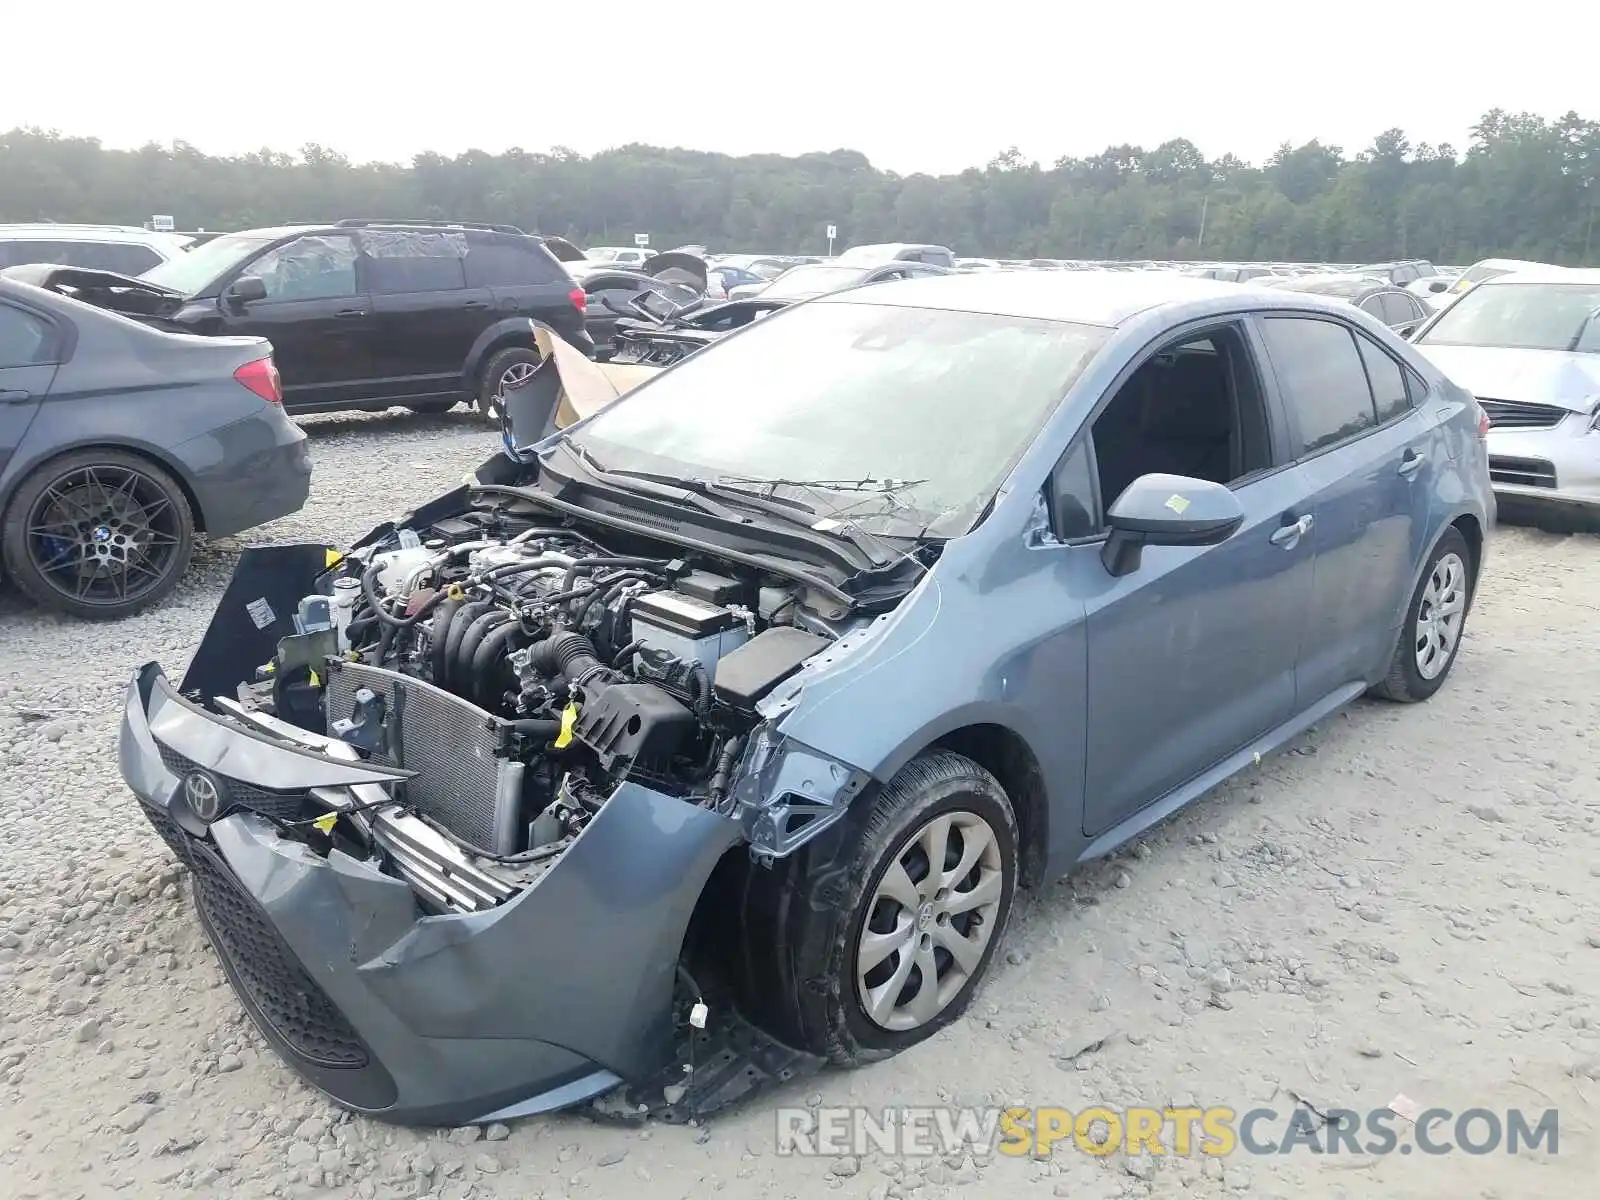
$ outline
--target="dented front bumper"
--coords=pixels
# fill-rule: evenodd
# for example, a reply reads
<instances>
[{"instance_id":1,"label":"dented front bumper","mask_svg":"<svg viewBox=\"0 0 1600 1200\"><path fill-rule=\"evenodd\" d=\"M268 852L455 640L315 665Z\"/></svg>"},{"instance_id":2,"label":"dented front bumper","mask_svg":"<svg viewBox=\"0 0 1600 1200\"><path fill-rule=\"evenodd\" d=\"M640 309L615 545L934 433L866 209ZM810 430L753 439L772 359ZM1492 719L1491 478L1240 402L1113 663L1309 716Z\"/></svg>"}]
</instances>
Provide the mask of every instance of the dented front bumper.
<instances>
[{"instance_id":1,"label":"dented front bumper","mask_svg":"<svg viewBox=\"0 0 1600 1200\"><path fill-rule=\"evenodd\" d=\"M502 1119L570 1106L623 1082L642 1080L669 1065L675 1050L671 1002L678 958L690 916L718 859L742 839L739 821L626 781L557 861L527 888L488 911L429 915L405 882L381 871L379 862L332 849L325 857L252 812L237 812L205 825L191 809L184 787L191 766L246 790L334 786L382 777L379 769L256 737L182 697L156 666L149 663L128 687L120 744L120 770L158 834L191 869L198 913L240 1000L268 1041L303 1078L347 1108L401 1123L451 1125Z\"/></svg>"}]
</instances>

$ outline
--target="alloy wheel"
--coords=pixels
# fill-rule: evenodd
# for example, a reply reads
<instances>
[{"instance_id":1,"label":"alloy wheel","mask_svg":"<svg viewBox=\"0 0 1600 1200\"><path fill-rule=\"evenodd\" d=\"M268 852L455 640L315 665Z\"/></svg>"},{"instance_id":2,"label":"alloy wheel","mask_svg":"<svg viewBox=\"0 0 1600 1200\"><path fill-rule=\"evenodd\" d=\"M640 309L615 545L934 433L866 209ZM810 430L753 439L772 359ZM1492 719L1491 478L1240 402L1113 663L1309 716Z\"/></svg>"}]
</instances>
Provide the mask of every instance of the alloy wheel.
<instances>
[{"instance_id":1,"label":"alloy wheel","mask_svg":"<svg viewBox=\"0 0 1600 1200\"><path fill-rule=\"evenodd\" d=\"M180 560L183 527L174 500L157 480L136 469L110 464L74 468L49 483L29 510L25 532L27 554L43 581L60 594L84 605L109 607L135 601L163 585Z\"/></svg>"},{"instance_id":2,"label":"alloy wheel","mask_svg":"<svg viewBox=\"0 0 1600 1200\"><path fill-rule=\"evenodd\" d=\"M874 1024L892 1031L910 1031L928 1023L953 1002L977 972L998 925L1005 881L1003 856L992 826L976 813L957 811L935 815L902 843L884 871L871 898L856 946L857 988L863 1011Z\"/></svg>"},{"instance_id":3,"label":"alloy wheel","mask_svg":"<svg viewBox=\"0 0 1600 1200\"><path fill-rule=\"evenodd\" d=\"M1465 614L1467 573L1465 564L1459 555L1452 552L1444 555L1434 564L1421 598L1416 619L1415 658L1418 672L1424 679L1431 680L1440 675L1450 661L1458 640Z\"/></svg>"},{"instance_id":4,"label":"alloy wheel","mask_svg":"<svg viewBox=\"0 0 1600 1200\"><path fill-rule=\"evenodd\" d=\"M537 368L534 364L518 362L512 365L502 372L491 393L489 400L489 410L485 415L493 419L500 419L505 411L504 395L506 391L523 385L531 378Z\"/></svg>"}]
</instances>

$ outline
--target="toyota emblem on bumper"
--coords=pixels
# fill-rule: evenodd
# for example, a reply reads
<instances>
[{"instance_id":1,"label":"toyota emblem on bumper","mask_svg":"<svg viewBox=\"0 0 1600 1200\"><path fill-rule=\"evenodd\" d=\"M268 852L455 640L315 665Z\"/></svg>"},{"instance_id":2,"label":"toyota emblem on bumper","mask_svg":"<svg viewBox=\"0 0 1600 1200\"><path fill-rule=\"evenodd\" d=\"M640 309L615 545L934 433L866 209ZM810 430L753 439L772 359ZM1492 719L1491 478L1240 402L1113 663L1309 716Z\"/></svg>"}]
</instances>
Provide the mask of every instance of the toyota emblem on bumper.
<instances>
[{"instance_id":1,"label":"toyota emblem on bumper","mask_svg":"<svg viewBox=\"0 0 1600 1200\"><path fill-rule=\"evenodd\" d=\"M221 809L222 792L218 782L209 774L203 771L191 771L183 780L183 791L186 802L195 815L203 821L208 823L216 819Z\"/></svg>"}]
</instances>

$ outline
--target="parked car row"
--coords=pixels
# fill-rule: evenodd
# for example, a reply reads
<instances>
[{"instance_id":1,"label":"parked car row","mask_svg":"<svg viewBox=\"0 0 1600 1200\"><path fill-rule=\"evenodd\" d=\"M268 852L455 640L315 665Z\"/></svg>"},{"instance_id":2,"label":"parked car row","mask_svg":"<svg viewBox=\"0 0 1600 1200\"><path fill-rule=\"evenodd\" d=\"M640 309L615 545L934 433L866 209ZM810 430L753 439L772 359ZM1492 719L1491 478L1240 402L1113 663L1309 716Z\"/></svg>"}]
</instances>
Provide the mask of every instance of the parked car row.
<instances>
[{"instance_id":1,"label":"parked car row","mask_svg":"<svg viewBox=\"0 0 1600 1200\"><path fill-rule=\"evenodd\" d=\"M776 255L735 266L701 248L633 255L588 252L502 224L348 219L222 235L183 249L185 235L53 225L57 238L107 238L164 249L167 255L136 278L83 263L19 263L2 269L9 325L0 392L0 511L15 516L46 463L84 443L55 417L68 415L48 400L76 394L82 378L122 380L143 399L165 393L145 386L149 362L182 363L200 333L234 350L249 346L263 364L222 389L238 403L248 394L273 410L259 419L289 429L284 415L404 405L418 412L442 412L464 400L498 423L505 391L530 379L541 361L532 331L541 324L590 357L665 366L791 304L864 287L953 273L1015 282L1084 265L1031 260L959 260L945 247L910 242L852 247L834 259L795 263L765 280L752 268L780 266ZM1589 297L1578 274L1509 260L1488 260L1462 273L1442 302L1451 308L1482 287L1533 289L1486 293L1498 306L1468 327L1470 344L1516 366L1511 378L1483 375L1483 357L1449 348L1429 299L1413 289L1433 268L1417 261L1320 272L1305 264L1127 264L1094 275L1192 275L1336 299L1447 358L1447 369L1483 397L1494 426L1495 482L1507 495L1572 512L1600 502L1592 466L1599 437L1592 329L1567 326ZM9 528L4 571L29 594L70 611L114 615L154 602L180 574L193 532L137 529L119 501L73 535L21 532L42 510ZM124 440L119 426L79 406L72 417L85 430L108 429L107 448L148 456L154 474L141 482L120 474L127 493L156 503L180 495L195 531L241 529L211 479L198 477L181 444L204 433L179 422L162 427L175 446ZM146 555L153 538L178 537L173 557ZM218 360L194 358L193 370L217 374ZM1558 316L1523 315L1535 299ZM198 417L202 425L229 408L223 404ZM137 339L162 332L145 355ZM249 475L229 464L218 479ZM114 578L119 563L139 580ZM138 407L100 402L123 413ZM1535 289L1528 270L1544 271Z\"/></svg>"}]
</instances>

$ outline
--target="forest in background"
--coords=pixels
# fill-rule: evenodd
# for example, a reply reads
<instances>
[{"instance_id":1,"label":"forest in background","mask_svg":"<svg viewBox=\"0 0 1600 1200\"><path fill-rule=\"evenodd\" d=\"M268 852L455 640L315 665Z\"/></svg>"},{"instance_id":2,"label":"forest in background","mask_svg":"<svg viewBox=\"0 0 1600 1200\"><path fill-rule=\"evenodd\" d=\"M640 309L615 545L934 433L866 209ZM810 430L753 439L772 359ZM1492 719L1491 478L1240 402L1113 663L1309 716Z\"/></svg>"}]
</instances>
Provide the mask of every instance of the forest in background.
<instances>
[{"instance_id":1,"label":"forest in background","mask_svg":"<svg viewBox=\"0 0 1600 1200\"><path fill-rule=\"evenodd\" d=\"M316 143L292 154L267 149L236 157L210 156L183 142L125 151L35 128L0 133L0 221L43 220L141 224L153 214L172 214L180 229L227 230L357 216L497 221L587 245L632 244L634 233L647 232L656 248L692 243L727 252L823 253L829 223L840 230L836 249L863 242L912 241L944 244L967 256L1366 262L1413 256L1455 265L1497 255L1587 266L1599 262L1600 123L1571 113L1557 119L1495 109L1482 116L1465 148L1411 143L1402 129L1389 129L1358 153L1314 140L1295 148L1286 143L1260 166L1227 154L1208 160L1191 141L1176 138L1150 149L1126 145L1044 166L1009 148L982 167L940 177L879 171L858 151L740 156L631 144L588 156L560 147L547 152L417 154L410 164L359 163Z\"/></svg>"}]
</instances>

